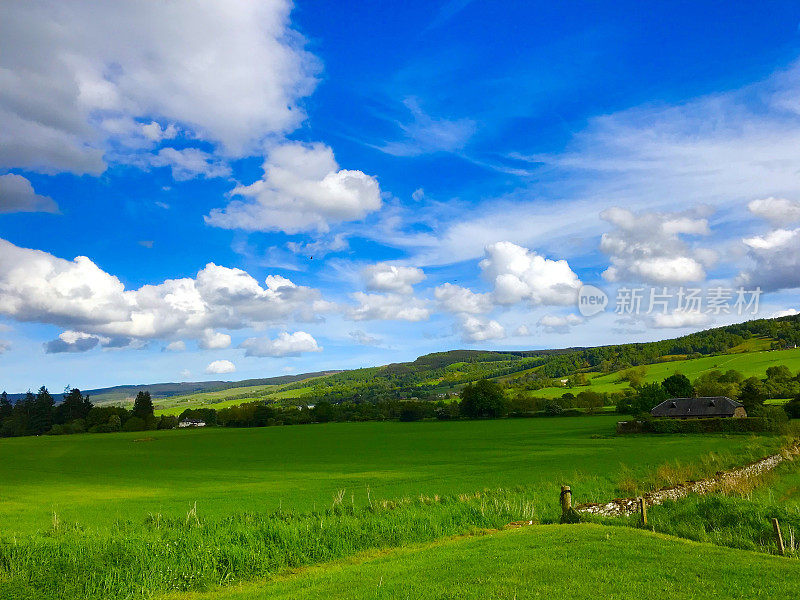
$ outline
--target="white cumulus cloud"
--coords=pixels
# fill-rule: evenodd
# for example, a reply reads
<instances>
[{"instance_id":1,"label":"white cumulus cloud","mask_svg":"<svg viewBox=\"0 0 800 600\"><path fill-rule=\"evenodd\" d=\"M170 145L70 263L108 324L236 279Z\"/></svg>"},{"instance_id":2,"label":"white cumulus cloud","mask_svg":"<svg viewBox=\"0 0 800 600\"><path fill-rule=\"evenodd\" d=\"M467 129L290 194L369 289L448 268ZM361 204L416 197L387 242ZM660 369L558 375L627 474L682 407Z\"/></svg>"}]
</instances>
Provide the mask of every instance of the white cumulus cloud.
<instances>
[{"instance_id":1,"label":"white cumulus cloud","mask_svg":"<svg viewBox=\"0 0 800 600\"><path fill-rule=\"evenodd\" d=\"M65 260L42 251L20 248L0 238L0 314L21 321L49 323L71 330L111 339L134 338L141 340L178 337L195 339L208 347L221 348L230 344L230 336L212 332L216 328L235 329L284 322L288 319L311 320L332 309L332 304L322 299L318 290L298 285L281 276L268 276L263 286L245 271L209 263L193 278L170 279L128 291L118 278L102 270L88 256Z\"/></svg>"},{"instance_id":2,"label":"white cumulus cloud","mask_svg":"<svg viewBox=\"0 0 800 600\"><path fill-rule=\"evenodd\" d=\"M350 296L359 303L356 307L351 308L347 314L348 318L355 321L372 320L400 320L413 322L427 320L431 312L424 301L404 295L396 294L372 294L361 292L356 292Z\"/></svg>"},{"instance_id":3,"label":"white cumulus cloud","mask_svg":"<svg viewBox=\"0 0 800 600\"><path fill-rule=\"evenodd\" d=\"M289 142L272 147L264 164L264 175L262 179L248 186L237 186L230 194L243 200L233 200L223 209L213 209L205 219L208 224L228 229L241 229L251 231L281 231L292 233L314 230L326 232L333 223L358 220L381 207L380 189L376 179L357 170L340 170L331 149L321 143L309 144Z\"/></svg>"},{"instance_id":4,"label":"white cumulus cloud","mask_svg":"<svg viewBox=\"0 0 800 600\"><path fill-rule=\"evenodd\" d=\"M231 343L231 336L220 332L216 332L211 329L205 329L200 336L199 343L200 347L204 349L223 349L229 347Z\"/></svg>"},{"instance_id":5,"label":"white cumulus cloud","mask_svg":"<svg viewBox=\"0 0 800 600\"><path fill-rule=\"evenodd\" d=\"M754 200L748 204L748 208L752 213L777 225L792 223L800 220L800 201L781 198L770 197L762 199Z\"/></svg>"},{"instance_id":6,"label":"white cumulus cloud","mask_svg":"<svg viewBox=\"0 0 800 600\"><path fill-rule=\"evenodd\" d=\"M609 281L644 281L651 283L671 284L702 281L706 276L705 268L713 263L716 257L714 253L706 249L693 249L679 235L709 235L707 218L688 213L666 213L644 212L638 214L623 208L613 207L601 212L601 218L613 225L615 229L602 235L600 247L603 252L609 255L611 264L602 275Z\"/></svg>"},{"instance_id":7,"label":"white cumulus cloud","mask_svg":"<svg viewBox=\"0 0 800 600\"><path fill-rule=\"evenodd\" d=\"M366 285L369 290L391 292L403 294L409 294L413 293L413 285L419 283L425 279L425 275L422 269L413 267L397 266L387 263L378 263L364 268L362 272Z\"/></svg>"},{"instance_id":8,"label":"white cumulus cloud","mask_svg":"<svg viewBox=\"0 0 800 600\"><path fill-rule=\"evenodd\" d=\"M453 313L482 314L491 311L493 307L491 294L480 293L476 293L469 289L464 287L449 283L446 283L435 288L434 295L440 306L443 310Z\"/></svg>"},{"instance_id":9,"label":"white cumulus cloud","mask_svg":"<svg viewBox=\"0 0 800 600\"><path fill-rule=\"evenodd\" d=\"M227 155L244 156L258 152L266 137L294 130L306 118L298 102L313 90L318 62L303 49L303 39L289 27L289 0L232 0L222 3L211 0L173 0L169 2L139 2L78 0L60 3L33 0L0 3L0 167L18 167L47 172L101 173L105 168L103 157L108 140L135 135L149 143L172 136L177 124L192 137L219 144Z\"/></svg>"},{"instance_id":10,"label":"white cumulus cloud","mask_svg":"<svg viewBox=\"0 0 800 600\"><path fill-rule=\"evenodd\" d=\"M457 328L465 342L478 342L504 338L506 334L505 330L501 324L494 320L489 319L472 315L461 315L457 323Z\"/></svg>"},{"instance_id":11,"label":"white cumulus cloud","mask_svg":"<svg viewBox=\"0 0 800 600\"><path fill-rule=\"evenodd\" d=\"M530 250L510 242L505 241L491 244L486 247L486 257L479 263L484 275L494 285L494 299L497 304L508 305L524 301L534 305L568 305L575 302L581 282L566 260L553 260L545 258Z\"/></svg>"},{"instance_id":12,"label":"white cumulus cloud","mask_svg":"<svg viewBox=\"0 0 800 600\"><path fill-rule=\"evenodd\" d=\"M220 374L231 373L236 371L236 367L231 361L227 360L215 360L208 364L205 370L206 373L213 374Z\"/></svg>"},{"instance_id":13,"label":"white cumulus cloud","mask_svg":"<svg viewBox=\"0 0 800 600\"><path fill-rule=\"evenodd\" d=\"M266 357L277 357L298 356L303 353L323 351L314 337L304 331L298 331L293 333L281 332L276 339L262 338L249 338L240 344L240 348L246 349L245 356Z\"/></svg>"}]
</instances>

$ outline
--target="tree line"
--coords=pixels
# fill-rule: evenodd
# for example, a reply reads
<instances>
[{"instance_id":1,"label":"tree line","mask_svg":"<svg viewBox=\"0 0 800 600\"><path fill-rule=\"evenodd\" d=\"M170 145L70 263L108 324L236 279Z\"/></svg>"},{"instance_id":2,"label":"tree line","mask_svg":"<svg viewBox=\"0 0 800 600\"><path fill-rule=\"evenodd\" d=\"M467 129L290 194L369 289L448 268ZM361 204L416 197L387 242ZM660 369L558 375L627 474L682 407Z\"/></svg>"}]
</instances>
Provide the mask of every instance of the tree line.
<instances>
[{"instance_id":1,"label":"tree line","mask_svg":"<svg viewBox=\"0 0 800 600\"><path fill-rule=\"evenodd\" d=\"M749 417L763 417L771 420L780 421L790 418L800 418L800 372L794 374L784 365L777 365L767 368L765 378L746 377L740 372L732 369L726 371L712 370L702 374L692 381L683 374L677 373L666 378L660 383L643 383L637 374L630 375L632 392L618 402L616 406L618 412L635 416L647 416L652 408L669 398L724 396L742 403ZM766 400L774 398L792 398L782 406L773 406L765 405Z\"/></svg>"},{"instance_id":2,"label":"tree line","mask_svg":"<svg viewBox=\"0 0 800 600\"><path fill-rule=\"evenodd\" d=\"M177 426L178 420L173 416L155 416L151 397L148 391L138 392L132 410L114 406L94 406L88 395L84 395L78 388L65 388L62 402L57 404L46 387L42 386L35 395L29 391L23 398L12 404L6 392L0 393L0 437L10 437L47 434L54 435L84 433L106 433L118 431L141 431L149 429L169 429Z\"/></svg>"}]
</instances>

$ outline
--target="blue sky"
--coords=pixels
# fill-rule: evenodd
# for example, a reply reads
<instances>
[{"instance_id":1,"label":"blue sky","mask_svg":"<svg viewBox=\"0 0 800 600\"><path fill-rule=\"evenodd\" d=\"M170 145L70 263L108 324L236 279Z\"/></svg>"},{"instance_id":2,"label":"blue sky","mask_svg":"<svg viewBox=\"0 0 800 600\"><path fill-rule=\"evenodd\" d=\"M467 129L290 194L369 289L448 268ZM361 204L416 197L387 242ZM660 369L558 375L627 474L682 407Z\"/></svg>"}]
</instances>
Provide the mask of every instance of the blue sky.
<instances>
[{"instance_id":1,"label":"blue sky","mask_svg":"<svg viewBox=\"0 0 800 600\"><path fill-rule=\"evenodd\" d=\"M680 288L760 291L758 317L794 312L800 279L800 7L795 3L562 3L461 1L384 3L263 2L102 3L5 3L0 9L0 387L16 392L46 384L52 389L177 380L237 379L398 362L429 352L461 347L503 349L574 346L663 338L752 317L734 310L690 312L677 307ZM615 311L620 288L667 292L673 301L664 311ZM599 286L610 298L607 310L591 317L579 313L576 300L583 285Z\"/></svg>"}]
</instances>

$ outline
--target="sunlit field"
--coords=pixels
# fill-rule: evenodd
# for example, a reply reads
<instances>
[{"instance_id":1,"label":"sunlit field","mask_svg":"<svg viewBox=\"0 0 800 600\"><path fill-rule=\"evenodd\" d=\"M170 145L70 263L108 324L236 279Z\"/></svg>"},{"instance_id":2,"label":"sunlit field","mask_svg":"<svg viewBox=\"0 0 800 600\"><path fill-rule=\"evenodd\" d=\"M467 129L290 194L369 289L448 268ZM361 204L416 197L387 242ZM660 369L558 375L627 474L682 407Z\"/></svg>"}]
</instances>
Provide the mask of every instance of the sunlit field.
<instances>
[{"instance_id":1,"label":"sunlit field","mask_svg":"<svg viewBox=\"0 0 800 600\"><path fill-rule=\"evenodd\" d=\"M183 516L197 502L198 511L207 515L223 515L238 511L286 509L307 510L330 506L333 495L344 489L347 501L362 505L370 499L471 492L488 488L522 486L535 492L538 510L545 511L557 498L558 485L572 483L577 498L588 501L614 497L621 479L643 479L655 467L671 461L693 462L714 451L721 462L733 464L767 453L778 444L775 438L734 435L660 436L612 436L617 416L474 421L399 423L346 423L242 429L217 428L94 435L0 439L0 532L32 531L50 526L54 511L62 522L76 522L93 527L109 526L116 519L143 519L149 512ZM709 463L708 468L718 468L722 463Z\"/></svg>"}]
</instances>

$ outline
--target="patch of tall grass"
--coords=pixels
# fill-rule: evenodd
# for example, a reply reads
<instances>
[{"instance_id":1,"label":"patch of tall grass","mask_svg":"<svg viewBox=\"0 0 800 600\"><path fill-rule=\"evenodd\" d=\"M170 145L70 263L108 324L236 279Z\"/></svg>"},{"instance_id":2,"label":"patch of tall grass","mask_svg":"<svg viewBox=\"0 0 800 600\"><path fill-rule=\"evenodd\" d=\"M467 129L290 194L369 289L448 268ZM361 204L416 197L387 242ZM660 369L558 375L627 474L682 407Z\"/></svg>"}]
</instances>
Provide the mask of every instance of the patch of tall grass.
<instances>
[{"instance_id":1,"label":"patch of tall grass","mask_svg":"<svg viewBox=\"0 0 800 600\"><path fill-rule=\"evenodd\" d=\"M34 598L146 598L169 591L203 590L244 580L265 578L289 569L329 561L373 549L391 548L450 536L500 528L513 521L535 520L533 498L521 489L491 491L459 496L405 498L397 501L377 501L363 508L348 504L344 490L335 496L331 508L313 513L274 512L269 514L243 513L224 518L206 519L195 505L184 518L176 519L152 514L143 522L118 522L110 534L99 535L93 530L61 522L55 514L50 530L26 537L0 538L0 597L10 600Z\"/></svg>"},{"instance_id":2,"label":"patch of tall grass","mask_svg":"<svg viewBox=\"0 0 800 600\"><path fill-rule=\"evenodd\" d=\"M782 489L785 480L794 480L800 473L800 465L796 459L790 458L773 471L765 472L749 477L725 481L716 488L714 493L706 495L690 495L684 498L649 507L647 527L659 532L702 542L708 542L730 547L775 554L779 552L772 522L773 518L778 519L783 536L786 555L800 557L800 502L785 502L786 498L776 498L773 489ZM605 524L639 526L641 517L636 514L626 518L598 519ZM669 464L656 469L655 477L671 480L673 471ZM706 469L726 460L721 456L709 458ZM680 466L674 472L682 474Z\"/></svg>"},{"instance_id":3,"label":"patch of tall grass","mask_svg":"<svg viewBox=\"0 0 800 600\"><path fill-rule=\"evenodd\" d=\"M774 554L779 553L771 519L775 518L779 521L783 534L787 556L800 556L800 511L761 501L751 500L742 497L715 494L706 496L692 496L676 501L669 501L648 510L648 525L660 532L702 542L709 542L725 546Z\"/></svg>"},{"instance_id":4,"label":"patch of tall grass","mask_svg":"<svg viewBox=\"0 0 800 600\"><path fill-rule=\"evenodd\" d=\"M689 481L695 481L712 476L718 472L735 466L739 466L753 460L763 458L763 453L756 445L749 448L740 448L736 454L729 451L710 451L691 461L682 461L674 459L663 462L642 477L637 478L635 472L626 465L621 465L616 485L617 491L625 497L633 497Z\"/></svg>"}]
</instances>

